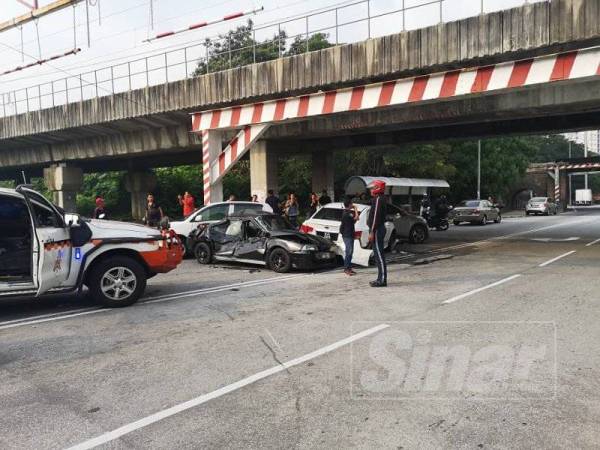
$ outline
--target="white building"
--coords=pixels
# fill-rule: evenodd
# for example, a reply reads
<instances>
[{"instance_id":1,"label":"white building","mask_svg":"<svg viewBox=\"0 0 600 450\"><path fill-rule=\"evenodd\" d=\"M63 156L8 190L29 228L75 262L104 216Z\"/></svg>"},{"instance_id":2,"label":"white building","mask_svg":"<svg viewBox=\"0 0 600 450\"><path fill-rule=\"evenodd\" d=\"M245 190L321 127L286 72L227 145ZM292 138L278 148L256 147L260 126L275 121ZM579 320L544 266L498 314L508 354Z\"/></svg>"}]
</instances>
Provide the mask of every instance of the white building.
<instances>
[{"instance_id":1,"label":"white building","mask_svg":"<svg viewBox=\"0 0 600 450\"><path fill-rule=\"evenodd\" d=\"M588 152L593 153L600 153L600 130L589 130L587 131L571 133L565 133L565 137L569 140L579 143L584 145Z\"/></svg>"}]
</instances>

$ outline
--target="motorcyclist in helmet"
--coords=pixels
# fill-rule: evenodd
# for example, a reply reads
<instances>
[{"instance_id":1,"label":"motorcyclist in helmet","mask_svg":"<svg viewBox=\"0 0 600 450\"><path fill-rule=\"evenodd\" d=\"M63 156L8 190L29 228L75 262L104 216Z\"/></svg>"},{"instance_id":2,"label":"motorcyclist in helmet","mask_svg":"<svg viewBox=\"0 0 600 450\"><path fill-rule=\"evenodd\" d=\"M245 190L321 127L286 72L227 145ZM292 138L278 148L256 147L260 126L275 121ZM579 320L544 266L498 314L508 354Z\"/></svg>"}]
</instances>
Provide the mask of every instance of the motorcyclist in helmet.
<instances>
[{"instance_id":1,"label":"motorcyclist in helmet","mask_svg":"<svg viewBox=\"0 0 600 450\"><path fill-rule=\"evenodd\" d=\"M384 253L384 239L386 232L385 221L387 210L387 200L385 197L385 182L381 180L375 180L369 186L372 197L368 220L369 232L369 241L373 243L373 251L378 270L377 280L370 282L370 287L383 287L387 286L387 268Z\"/></svg>"}]
</instances>

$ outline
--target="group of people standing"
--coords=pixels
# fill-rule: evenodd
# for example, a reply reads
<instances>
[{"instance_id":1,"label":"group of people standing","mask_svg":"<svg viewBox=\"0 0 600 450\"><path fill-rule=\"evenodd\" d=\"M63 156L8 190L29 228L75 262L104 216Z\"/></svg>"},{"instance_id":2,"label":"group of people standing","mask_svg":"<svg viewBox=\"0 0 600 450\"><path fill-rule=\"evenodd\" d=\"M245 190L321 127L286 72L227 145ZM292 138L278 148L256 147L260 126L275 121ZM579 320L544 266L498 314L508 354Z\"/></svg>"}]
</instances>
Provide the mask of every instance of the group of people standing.
<instances>
[{"instance_id":1,"label":"group of people standing","mask_svg":"<svg viewBox=\"0 0 600 450\"><path fill-rule=\"evenodd\" d=\"M371 193L371 205L367 222L369 229L369 241L372 245L374 258L378 269L378 275L376 280L370 282L370 287L383 287L387 286L387 267L384 254L384 240L386 232L385 224L385 220L387 213L387 200L385 197L385 183L379 180L375 180L370 187ZM341 220L340 231L344 244L345 251L344 262L344 274L351 276L356 272L352 268L352 262L355 238L355 224L359 218L359 213L350 196L344 200L344 207Z\"/></svg>"},{"instance_id":2,"label":"group of people standing","mask_svg":"<svg viewBox=\"0 0 600 450\"><path fill-rule=\"evenodd\" d=\"M288 194L287 198L282 202L279 197L275 195L274 190L268 190L268 195L265 201L272 209L274 213L285 215L293 226L298 228L298 217L302 211L296 194L292 192ZM313 192L310 195L308 211L308 217L314 215L319 208L329 203L332 201L326 190L324 190L320 196Z\"/></svg>"},{"instance_id":3,"label":"group of people standing","mask_svg":"<svg viewBox=\"0 0 600 450\"><path fill-rule=\"evenodd\" d=\"M376 180L370 187L372 200L368 218L369 234L369 241L373 246L373 250L378 269L378 278L369 284L373 287L383 287L387 285L387 270L383 251L384 247L386 207L387 201L384 197L385 185L383 181ZM345 246L344 273L350 276L356 273L352 268L352 263L355 235L355 224L359 217L359 213L350 196L345 198L340 228L340 232ZM285 201L281 201L270 188L265 203L269 205L275 214L284 214L294 227L298 228L298 217L300 213L300 204L295 193L289 193ZM165 216L162 208L157 202L153 194L148 192L145 213L143 220L145 224L151 227L159 227ZM309 217L315 214L317 210L332 201L325 189L320 196L313 192L310 196L308 211ZM177 200L182 209L183 216L187 217L196 210L195 199L187 190L183 195L178 195ZM105 200L98 194L95 200L96 207L93 213L93 219L107 219ZM258 202L258 195L252 195L251 201ZM227 201L236 201L235 196L231 195Z\"/></svg>"}]
</instances>

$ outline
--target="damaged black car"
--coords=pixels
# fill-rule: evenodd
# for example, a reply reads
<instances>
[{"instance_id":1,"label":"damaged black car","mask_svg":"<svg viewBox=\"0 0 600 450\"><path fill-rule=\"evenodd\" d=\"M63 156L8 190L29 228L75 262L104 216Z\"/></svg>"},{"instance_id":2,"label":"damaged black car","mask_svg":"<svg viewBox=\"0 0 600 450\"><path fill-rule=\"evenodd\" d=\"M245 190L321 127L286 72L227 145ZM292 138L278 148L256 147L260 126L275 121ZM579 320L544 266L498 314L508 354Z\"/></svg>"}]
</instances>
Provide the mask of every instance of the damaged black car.
<instances>
[{"instance_id":1,"label":"damaged black car","mask_svg":"<svg viewBox=\"0 0 600 450\"><path fill-rule=\"evenodd\" d=\"M215 261L225 261L264 265L276 272L284 273L293 269L308 270L336 263L336 245L324 238L300 232L294 229L286 219L278 215L265 213L258 213L251 216L230 217L224 220L193 231L190 235L190 248L193 248L195 257L200 264L209 264Z\"/></svg>"}]
</instances>

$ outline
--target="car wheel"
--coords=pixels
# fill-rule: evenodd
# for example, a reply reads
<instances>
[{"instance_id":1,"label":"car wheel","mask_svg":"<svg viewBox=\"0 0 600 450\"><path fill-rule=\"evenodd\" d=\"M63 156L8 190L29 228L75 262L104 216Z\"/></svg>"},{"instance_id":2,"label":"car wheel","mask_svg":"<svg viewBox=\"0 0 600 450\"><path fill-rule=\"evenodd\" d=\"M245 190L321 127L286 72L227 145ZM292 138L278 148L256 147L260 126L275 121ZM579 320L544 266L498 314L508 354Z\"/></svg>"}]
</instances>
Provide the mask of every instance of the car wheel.
<instances>
[{"instance_id":1,"label":"car wheel","mask_svg":"<svg viewBox=\"0 0 600 450\"><path fill-rule=\"evenodd\" d=\"M131 257L123 256L113 256L115 257L106 258L95 264L90 275L88 287L93 298L98 302L107 307L122 307L131 305L137 301L143 293L146 287L147 275L145 270L140 263Z\"/></svg>"},{"instance_id":2,"label":"car wheel","mask_svg":"<svg viewBox=\"0 0 600 450\"><path fill-rule=\"evenodd\" d=\"M549 210L547 210L542 214L545 216L549 216L550 215Z\"/></svg>"},{"instance_id":3,"label":"car wheel","mask_svg":"<svg viewBox=\"0 0 600 450\"><path fill-rule=\"evenodd\" d=\"M204 264L204 265L212 263L212 251L209 245L205 242L199 242L194 248L194 255L196 259L199 264Z\"/></svg>"},{"instance_id":4,"label":"car wheel","mask_svg":"<svg viewBox=\"0 0 600 450\"><path fill-rule=\"evenodd\" d=\"M480 225L485 226L487 224L488 220L487 216L485 215L484 215L480 223Z\"/></svg>"},{"instance_id":5,"label":"car wheel","mask_svg":"<svg viewBox=\"0 0 600 450\"><path fill-rule=\"evenodd\" d=\"M290 271L291 265L291 258L288 252L281 248L275 248L269 253L268 258L268 264L271 269L272 270L279 273L285 273Z\"/></svg>"},{"instance_id":6,"label":"car wheel","mask_svg":"<svg viewBox=\"0 0 600 450\"><path fill-rule=\"evenodd\" d=\"M501 223L502 219L502 217L499 213L497 217L494 221L496 223Z\"/></svg>"},{"instance_id":7,"label":"car wheel","mask_svg":"<svg viewBox=\"0 0 600 450\"><path fill-rule=\"evenodd\" d=\"M453 225L457 226L460 225L461 222L459 221L455 221L457 220L453 221Z\"/></svg>"},{"instance_id":8,"label":"car wheel","mask_svg":"<svg viewBox=\"0 0 600 450\"><path fill-rule=\"evenodd\" d=\"M411 229L409 233L409 239L410 243L415 244L420 244L424 243L427 237L427 228L422 225L414 225Z\"/></svg>"},{"instance_id":9,"label":"car wheel","mask_svg":"<svg viewBox=\"0 0 600 450\"><path fill-rule=\"evenodd\" d=\"M526 211L526 216L529 216L530 214L530 212L528 211Z\"/></svg>"}]
</instances>

